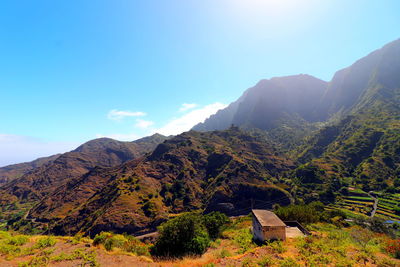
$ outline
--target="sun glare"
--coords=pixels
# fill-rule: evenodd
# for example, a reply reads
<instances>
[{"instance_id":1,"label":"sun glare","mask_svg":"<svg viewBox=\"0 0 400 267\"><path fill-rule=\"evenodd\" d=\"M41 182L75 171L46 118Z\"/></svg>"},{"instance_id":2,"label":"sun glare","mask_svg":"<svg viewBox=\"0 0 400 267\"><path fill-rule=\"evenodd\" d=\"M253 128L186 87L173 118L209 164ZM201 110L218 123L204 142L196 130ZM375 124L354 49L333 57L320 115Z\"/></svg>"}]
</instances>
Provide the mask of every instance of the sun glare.
<instances>
[{"instance_id":1,"label":"sun glare","mask_svg":"<svg viewBox=\"0 0 400 267\"><path fill-rule=\"evenodd\" d=\"M266 15L274 17L279 17L285 15L289 15L293 12L300 8L303 4L307 3L306 1L292 0L234 0L233 3L235 9L243 14L250 15L248 16Z\"/></svg>"}]
</instances>

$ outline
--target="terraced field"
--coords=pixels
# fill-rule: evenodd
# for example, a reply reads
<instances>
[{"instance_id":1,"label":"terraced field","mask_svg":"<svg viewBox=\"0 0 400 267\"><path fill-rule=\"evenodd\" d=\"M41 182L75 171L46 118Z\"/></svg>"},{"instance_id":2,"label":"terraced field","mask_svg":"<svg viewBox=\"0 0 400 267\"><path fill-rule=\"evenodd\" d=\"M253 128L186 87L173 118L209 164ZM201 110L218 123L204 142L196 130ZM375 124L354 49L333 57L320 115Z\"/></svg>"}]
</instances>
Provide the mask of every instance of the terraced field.
<instances>
[{"instance_id":1,"label":"terraced field","mask_svg":"<svg viewBox=\"0 0 400 267\"><path fill-rule=\"evenodd\" d=\"M395 214L395 209L400 206L400 197L397 193L389 196L383 195L378 197L379 201L378 202L378 208L376 212L376 216L379 217L386 219L395 220L400 220L400 216L397 214Z\"/></svg>"},{"instance_id":2,"label":"terraced field","mask_svg":"<svg viewBox=\"0 0 400 267\"><path fill-rule=\"evenodd\" d=\"M349 188L349 192L347 196L341 196L334 205L331 205L330 208L344 210L348 211L353 214L358 215L364 215L369 216L373 209L374 199L372 198L365 192L360 189Z\"/></svg>"},{"instance_id":3,"label":"terraced field","mask_svg":"<svg viewBox=\"0 0 400 267\"><path fill-rule=\"evenodd\" d=\"M374 200L368 193L358 189L349 188L349 194L346 196L340 196L335 204L329 205L328 209L339 209L348 213L356 215L361 215L370 216L373 209ZM378 197L378 204L375 216L382 219L387 220L393 220L400 221L400 215L395 212L396 207L400 207L400 194L395 194L389 195L381 193L372 193Z\"/></svg>"}]
</instances>

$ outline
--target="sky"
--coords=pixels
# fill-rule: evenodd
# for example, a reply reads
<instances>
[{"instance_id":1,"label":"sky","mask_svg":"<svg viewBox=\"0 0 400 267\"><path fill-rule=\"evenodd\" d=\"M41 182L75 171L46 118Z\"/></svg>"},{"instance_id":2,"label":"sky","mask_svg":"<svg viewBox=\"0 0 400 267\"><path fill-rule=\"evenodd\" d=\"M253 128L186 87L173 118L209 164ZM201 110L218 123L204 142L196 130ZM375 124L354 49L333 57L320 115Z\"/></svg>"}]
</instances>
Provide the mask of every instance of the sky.
<instances>
[{"instance_id":1,"label":"sky","mask_svg":"<svg viewBox=\"0 0 400 267\"><path fill-rule=\"evenodd\" d=\"M35 0L3 0L0 6L0 166L16 163L71 150L86 141L100 137L108 137L129 141L158 132L165 135L178 134L189 129L239 97L248 88L265 78L304 73L329 81L337 70L349 66L356 60L400 37L400 1L394 0L159 0Z\"/></svg>"}]
</instances>

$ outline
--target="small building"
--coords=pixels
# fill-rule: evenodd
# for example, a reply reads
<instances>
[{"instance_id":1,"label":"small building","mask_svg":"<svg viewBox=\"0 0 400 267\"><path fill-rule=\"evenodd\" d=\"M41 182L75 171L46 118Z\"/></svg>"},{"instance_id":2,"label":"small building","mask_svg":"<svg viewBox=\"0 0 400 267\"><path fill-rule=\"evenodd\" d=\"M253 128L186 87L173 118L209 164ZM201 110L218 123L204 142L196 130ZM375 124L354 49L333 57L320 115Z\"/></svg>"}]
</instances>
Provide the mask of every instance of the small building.
<instances>
[{"instance_id":1,"label":"small building","mask_svg":"<svg viewBox=\"0 0 400 267\"><path fill-rule=\"evenodd\" d=\"M253 209L252 212L253 218L252 222L253 228L253 238L262 242L266 240L286 240L286 225L276 214L272 212L267 210Z\"/></svg>"}]
</instances>

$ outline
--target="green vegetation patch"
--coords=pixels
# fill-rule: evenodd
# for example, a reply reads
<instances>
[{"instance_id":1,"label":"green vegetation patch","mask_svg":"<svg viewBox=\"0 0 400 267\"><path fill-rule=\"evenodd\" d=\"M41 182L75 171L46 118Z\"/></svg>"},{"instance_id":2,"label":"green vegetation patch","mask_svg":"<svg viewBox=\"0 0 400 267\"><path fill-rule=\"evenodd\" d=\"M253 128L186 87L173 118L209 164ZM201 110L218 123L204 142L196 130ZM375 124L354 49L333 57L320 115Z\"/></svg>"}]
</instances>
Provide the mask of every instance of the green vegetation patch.
<instances>
[{"instance_id":1,"label":"green vegetation patch","mask_svg":"<svg viewBox=\"0 0 400 267\"><path fill-rule=\"evenodd\" d=\"M193 212L191 213L186 213L176 217L162 224L159 228L159 237L154 245L151 249L151 254L157 257L181 257L187 255L202 255L210 245L211 241L219 236L223 228L229 223L229 219L223 214L215 212L205 215Z\"/></svg>"},{"instance_id":2,"label":"green vegetation patch","mask_svg":"<svg viewBox=\"0 0 400 267\"><path fill-rule=\"evenodd\" d=\"M130 253L134 253L135 255L142 256L142 255L149 256L149 246L141 242L136 238L132 236L126 235L115 234L108 232L102 232L96 235L93 241L93 245L97 246L102 244L107 251L111 251L115 248L118 248L122 250Z\"/></svg>"},{"instance_id":3,"label":"green vegetation patch","mask_svg":"<svg viewBox=\"0 0 400 267\"><path fill-rule=\"evenodd\" d=\"M34 248L41 249L54 246L57 242L55 238L50 236L45 236L47 237L43 237L37 240L36 245L35 243Z\"/></svg>"}]
</instances>

